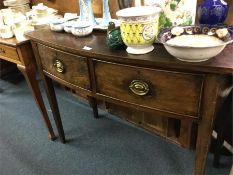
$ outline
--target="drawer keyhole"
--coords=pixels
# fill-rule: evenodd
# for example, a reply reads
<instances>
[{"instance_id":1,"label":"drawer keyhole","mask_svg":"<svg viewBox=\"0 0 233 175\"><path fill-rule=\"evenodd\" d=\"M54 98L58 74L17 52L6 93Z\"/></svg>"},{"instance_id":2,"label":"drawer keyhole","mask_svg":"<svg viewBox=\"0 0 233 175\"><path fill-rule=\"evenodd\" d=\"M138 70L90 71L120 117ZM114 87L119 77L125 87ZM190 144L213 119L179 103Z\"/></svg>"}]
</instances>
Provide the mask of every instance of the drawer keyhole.
<instances>
[{"instance_id":1,"label":"drawer keyhole","mask_svg":"<svg viewBox=\"0 0 233 175\"><path fill-rule=\"evenodd\" d=\"M139 80L134 80L130 83L129 88L131 91L132 92L137 95L142 96L143 96L147 95L149 91L149 87L147 83L143 81Z\"/></svg>"},{"instance_id":2,"label":"drawer keyhole","mask_svg":"<svg viewBox=\"0 0 233 175\"><path fill-rule=\"evenodd\" d=\"M65 66L64 65L60 60L56 59L54 62L54 64L53 64L55 68L58 73L64 73L65 71Z\"/></svg>"}]
</instances>

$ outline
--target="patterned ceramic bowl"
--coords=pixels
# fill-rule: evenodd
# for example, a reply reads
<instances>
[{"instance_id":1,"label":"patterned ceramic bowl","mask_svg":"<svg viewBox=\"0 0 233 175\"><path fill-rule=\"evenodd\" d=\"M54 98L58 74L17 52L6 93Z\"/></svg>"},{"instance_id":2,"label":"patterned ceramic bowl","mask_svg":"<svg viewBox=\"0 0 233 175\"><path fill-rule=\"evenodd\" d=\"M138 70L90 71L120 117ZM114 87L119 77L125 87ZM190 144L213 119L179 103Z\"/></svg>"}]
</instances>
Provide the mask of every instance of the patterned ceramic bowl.
<instances>
[{"instance_id":1,"label":"patterned ceramic bowl","mask_svg":"<svg viewBox=\"0 0 233 175\"><path fill-rule=\"evenodd\" d=\"M159 32L158 37L159 42L163 43L167 51L172 55L178 59L182 61L193 62L200 62L208 60L213 57L219 54L225 47L229 43L233 42L233 31L229 28L225 26L205 25L193 25L191 26L178 26L164 29Z\"/></svg>"},{"instance_id":2,"label":"patterned ceramic bowl","mask_svg":"<svg viewBox=\"0 0 233 175\"><path fill-rule=\"evenodd\" d=\"M75 22L72 29L72 34L79 37L83 37L91 34L93 30L93 27L89 22L85 21L77 21L79 22Z\"/></svg>"},{"instance_id":3,"label":"patterned ceramic bowl","mask_svg":"<svg viewBox=\"0 0 233 175\"><path fill-rule=\"evenodd\" d=\"M135 54L144 54L149 52L153 50L154 49L153 45L154 41L155 40L158 33L158 21L161 8L157 7L147 6L142 6L138 7L133 7L124 9L117 12L116 13L116 14L121 22L120 23L120 28L123 41L128 47L126 49L128 53Z\"/></svg>"},{"instance_id":4,"label":"patterned ceramic bowl","mask_svg":"<svg viewBox=\"0 0 233 175\"><path fill-rule=\"evenodd\" d=\"M54 19L50 22L49 26L50 24L50 29L53 31L60 32L64 30L64 24L66 21L66 19L62 18L58 18L60 19Z\"/></svg>"}]
</instances>

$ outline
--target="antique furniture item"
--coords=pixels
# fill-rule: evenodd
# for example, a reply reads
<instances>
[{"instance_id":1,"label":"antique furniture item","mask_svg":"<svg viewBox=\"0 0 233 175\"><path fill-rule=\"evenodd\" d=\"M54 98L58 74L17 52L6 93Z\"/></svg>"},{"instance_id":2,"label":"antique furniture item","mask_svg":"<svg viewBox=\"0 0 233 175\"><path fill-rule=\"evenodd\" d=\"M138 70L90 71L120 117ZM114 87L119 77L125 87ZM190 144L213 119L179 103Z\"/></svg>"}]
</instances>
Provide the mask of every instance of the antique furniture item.
<instances>
[{"instance_id":1,"label":"antique furniture item","mask_svg":"<svg viewBox=\"0 0 233 175\"><path fill-rule=\"evenodd\" d=\"M197 125L196 156L194 172L195 175L203 175L211 137L214 117L219 105L221 92L233 84L230 82L233 71L233 54L232 56L233 45L229 45L217 56L204 64L200 63L191 63L179 61L169 54L161 43L154 45L155 51L142 55L135 55L129 54L124 50L111 50L106 43L106 33L95 31L90 35L86 37L77 39L69 34L52 32L48 29L43 29L26 34L31 40L39 71L43 79L52 110L55 118L59 121L61 121L55 94L53 87L52 80L54 80L89 97L95 116L98 115L96 99L102 100L122 106L140 111L149 112L153 113L156 119L156 116L167 117L180 120L180 126L178 144L182 145L186 142L191 142L191 135L184 135L192 129L193 124ZM90 51L83 49L85 45L92 48ZM62 131L62 123L60 123L58 130ZM65 139L63 132L60 132L60 137Z\"/></svg>"},{"instance_id":2,"label":"antique furniture item","mask_svg":"<svg viewBox=\"0 0 233 175\"><path fill-rule=\"evenodd\" d=\"M197 25L191 26L184 26L174 27L168 28L161 30L158 36L158 41L164 44L164 46L169 53L178 59L182 61L195 62L200 62L208 60L212 58L221 52L225 48L227 44L233 42L233 32L226 27L217 26Z\"/></svg>"},{"instance_id":3,"label":"antique furniture item","mask_svg":"<svg viewBox=\"0 0 233 175\"><path fill-rule=\"evenodd\" d=\"M43 119L48 130L49 138L52 140L56 139L49 119L47 113L46 109L44 105L43 101L39 88L38 82L36 79L36 68L34 56L29 40L27 40L23 42L18 42L15 38L9 39L1 39L0 37L0 59L1 59L17 64L18 69L21 71L25 78L34 98L43 118Z\"/></svg>"},{"instance_id":4,"label":"antique furniture item","mask_svg":"<svg viewBox=\"0 0 233 175\"><path fill-rule=\"evenodd\" d=\"M116 14L121 22L120 27L122 38L125 44L128 46L126 50L128 53L135 54L144 54L150 52L154 49L153 44L156 37L158 33L158 26L159 14L161 9L158 7L145 6L141 6L139 7L134 7L123 9L117 12L116 13Z\"/></svg>"}]
</instances>

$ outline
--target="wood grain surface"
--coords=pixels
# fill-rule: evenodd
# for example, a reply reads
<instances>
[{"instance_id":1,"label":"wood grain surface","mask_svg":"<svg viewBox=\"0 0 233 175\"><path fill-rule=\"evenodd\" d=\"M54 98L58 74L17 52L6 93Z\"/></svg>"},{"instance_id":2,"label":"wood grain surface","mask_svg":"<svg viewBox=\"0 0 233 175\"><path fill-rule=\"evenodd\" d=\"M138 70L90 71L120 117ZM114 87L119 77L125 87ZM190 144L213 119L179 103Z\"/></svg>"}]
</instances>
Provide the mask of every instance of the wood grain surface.
<instances>
[{"instance_id":1,"label":"wood grain surface","mask_svg":"<svg viewBox=\"0 0 233 175\"><path fill-rule=\"evenodd\" d=\"M104 62L95 62L95 69L97 92L104 95L126 101L130 103L137 104L142 106L159 110L164 111L172 112L190 117L198 117L198 113L203 77L199 74L200 75L192 74L184 74L176 72L160 71L138 67L127 66L125 65L108 63ZM129 89L130 83L135 80L139 81L147 84L149 90L148 94L141 96L134 93Z\"/></svg>"},{"instance_id":2,"label":"wood grain surface","mask_svg":"<svg viewBox=\"0 0 233 175\"><path fill-rule=\"evenodd\" d=\"M88 75L87 59L85 58L55 50L41 45L38 45L38 49L43 67L44 70L49 73L57 77L75 85L82 88L86 89L90 89L89 74ZM59 60L63 67L63 72L58 72L55 66L54 65L56 60Z\"/></svg>"}]
</instances>

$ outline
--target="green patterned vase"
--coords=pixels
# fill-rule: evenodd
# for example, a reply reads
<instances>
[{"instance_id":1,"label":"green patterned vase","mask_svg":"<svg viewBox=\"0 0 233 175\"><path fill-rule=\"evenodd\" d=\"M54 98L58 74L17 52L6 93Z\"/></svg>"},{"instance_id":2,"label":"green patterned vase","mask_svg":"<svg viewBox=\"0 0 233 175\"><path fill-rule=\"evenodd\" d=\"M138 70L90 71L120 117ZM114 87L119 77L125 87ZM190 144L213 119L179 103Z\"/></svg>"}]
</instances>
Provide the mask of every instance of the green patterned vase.
<instances>
[{"instance_id":1,"label":"green patterned vase","mask_svg":"<svg viewBox=\"0 0 233 175\"><path fill-rule=\"evenodd\" d=\"M109 22L107 33L107 43L110 48L115 49L125 49L126 47L123 41L121 36L120 27L115 27L115 24L113 22Z\"/></svg>"}]
</instances>

